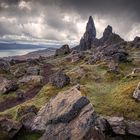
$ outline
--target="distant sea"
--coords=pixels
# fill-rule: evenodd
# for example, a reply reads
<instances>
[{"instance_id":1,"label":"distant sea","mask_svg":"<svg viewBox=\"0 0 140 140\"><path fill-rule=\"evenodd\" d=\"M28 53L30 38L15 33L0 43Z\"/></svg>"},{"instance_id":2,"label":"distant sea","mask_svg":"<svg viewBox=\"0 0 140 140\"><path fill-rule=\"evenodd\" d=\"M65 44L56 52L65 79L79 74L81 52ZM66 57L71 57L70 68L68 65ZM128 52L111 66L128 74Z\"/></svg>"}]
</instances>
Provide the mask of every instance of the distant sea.
<instances>
[{"instance_id":1,"label":"distant sea","mask_svg":"<svg viewBox=\"0 0 140 140\"><path fill-rule=\"evenodd\" d=\"M0 57L2 57L15 56L24 55L29 53L32 52L45 49L46 48L37 48L35 49L10 49L0 50Z\"/></svg>"}]
</instances>

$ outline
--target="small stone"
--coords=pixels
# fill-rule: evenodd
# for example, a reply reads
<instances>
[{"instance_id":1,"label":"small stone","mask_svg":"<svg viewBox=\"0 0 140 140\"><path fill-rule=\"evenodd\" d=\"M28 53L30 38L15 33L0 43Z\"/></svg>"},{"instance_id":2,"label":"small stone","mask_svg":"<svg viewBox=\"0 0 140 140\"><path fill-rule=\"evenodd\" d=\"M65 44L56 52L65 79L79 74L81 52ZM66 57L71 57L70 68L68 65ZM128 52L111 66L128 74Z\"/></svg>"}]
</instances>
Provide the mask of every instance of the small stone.
<instances>
[{"instance_id":1,"label":"small stone","mask_svg":"<svg viewBox=\"0 0 140 140\"><path fill-rule=\"evenodd\" d=\"M135 90L133 94L133 98L137 101L140 101L140 82L139 82L136 89Z\"/></svg>"}]
</instances>

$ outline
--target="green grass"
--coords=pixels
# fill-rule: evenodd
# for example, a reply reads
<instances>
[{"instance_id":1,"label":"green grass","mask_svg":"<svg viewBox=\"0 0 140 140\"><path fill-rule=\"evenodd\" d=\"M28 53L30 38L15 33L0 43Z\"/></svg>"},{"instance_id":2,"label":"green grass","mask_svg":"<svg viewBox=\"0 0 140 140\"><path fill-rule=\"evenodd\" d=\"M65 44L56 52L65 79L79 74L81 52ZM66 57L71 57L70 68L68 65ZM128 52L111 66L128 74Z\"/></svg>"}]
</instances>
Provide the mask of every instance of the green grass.
<instances>
[{"instance_id":1,"label":"green grass","mask_svg":"<svg viewBox=\"0 0 140 140\"><path fill-rule=\"evenodd\" d=\"M48 102L50 98L56 95L61 91L64 91L68 89L77 83L80 83L82 86L82 94L87 96L91 102L94 106L95 110L98 114L110 116L122 116L128 119L135 120L140 120L140 103L136 102L132 97L133 92L137 85L139 81L140 77L139 75L133 75L133 76L130 74L135 67L140 67L138 63L134 63L130 62L126 63L120 63L119 66L119 73L117 74L107 71L109 70L108 66L106 62L102 62L92 65L86 65L82 59L80 62L74 63L69 62L62 56L60 57L58 57L47 59L46 58L46 63L50 63L54 66L53 69L55 70L59 70L60 68L64 68L64 72L65 72L70 76L71 80L71 84L68 86L62 89L58 89L49 85L50 84L44 86L41 90L35 97L28 101L20 105L14 107L5 111L2 113L0 113L0 115L4 115L9 114L7 115L12 116L13 119L16 119L16 114L19 107L25 105L35 105L38 109L40 108ZM78 72L76 72L77 69L81 69L85 72L82 75ZM24 85L19 88L21 88L27 91L28 87L29 86L25 85ZM23 67L25 66L24 64Z\"/></svg>"},{"instance_id":2,"label":"green grass","mask_svg":"<svg viewBox=\"0 0 140 140\"><path fill-rule=\"evenodd\" d=\"M104 104L106 96L108 96L112 91L116 85L116 84L115 82L111 84L107 83L101 83L91 82L93 83L88 83L85 85L87 89L87 96L93 105L94 105L96 112L101 113L102 113L102 109L104 106Z\"/></svg>"},{"instance_id":3,"label":"green grass","mask_svg":"<svg viewBox=\"0 0 140 140\"><path fill-rule=\"evenodd\" d=\"M50 85L45 85L37 95L33 98L32 99L25 102L12 108L8 109L5 111L0 113L0 116L4 116L6 115L15 120L17 120L17 112L19 108L23 106L27 106L34 105L39 109L43 106L48 102L50 98L56 95L61 91L64 91L70 88L71 85L66 87L62 89L59 89L54 87Z\"/></svg>"},{"instance_id":4,"label":"green grass","mask_svg":"<svg viewBox=\"0 0 140 140\"><path fill-rule=\"evenodd\" d=\"M94 105L95 109L96 112L102 115L113 116L122 116L128 119L135 120L135 119L140 120L140 104L133 99L132 96L135 89L139 81L140 80L134 80L134 81L114 83L88 83L86 86L88 90L88 94L87 95L93 105Z\"/></svg>"},{"instance_id":5,"label":"green grass","mask_svg":"<svg viewBox=\"0 0 140 140\"><path fill-rule=\"evenodd\" d=\"M33 132L28 132L23 130L21 131L20 132L14 139L15 140L38 140L41 136L41 134Z\"/></svg>"}]
</instances>

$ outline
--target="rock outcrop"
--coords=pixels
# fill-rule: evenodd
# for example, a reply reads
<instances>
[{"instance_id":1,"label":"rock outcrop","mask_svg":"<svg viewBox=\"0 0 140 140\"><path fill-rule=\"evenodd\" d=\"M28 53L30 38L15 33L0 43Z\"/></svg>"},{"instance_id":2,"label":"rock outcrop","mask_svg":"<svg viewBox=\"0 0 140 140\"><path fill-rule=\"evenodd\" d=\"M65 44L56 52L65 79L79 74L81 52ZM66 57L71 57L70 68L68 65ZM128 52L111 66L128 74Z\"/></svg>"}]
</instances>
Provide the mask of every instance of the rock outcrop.
<instances>
[{"instance_id":1,"label":"rock outcrop","mask_svg":"<svg viewBox=\"0 0 140 140\"><path fill-rule=\"evenodd\" d=\"M124 41L120 36L112 32L113 29L112 28L109 24L105 29L103 33L103 37L99 39L98 46L111 45L119 43Z\"/></svg>"},{"instance_id":2,"label":"rock outcrop","mask_svg":"<svg viewBox=\"0 0 140 140\"><path fill-rule=\"evenodd\" d=\"M65 44L67 45L64 45L60 48L56 50L55 55L56 56L58 56L68 54L71 52L69 46L70 45Z\"/></svg>"},{"instance_id":3,"label":"rock outcrop","mask_svg":"<svg viewBox=\"0 0 140 140\"><path fill-rule=\"evenodd\" d=\"M77 50L82 51L88 50L92 48L96 48L100 46L105 46L117 44L125 41L117 34L112 32L113 29L112 28L109 24L105 29L103 33L103 36L99 39L96 38L96 30L93 19L90 15L89 20L87 24L86 29L86 30L83 36L80 41L80 44L73 49Z\"/></svg>"},{"instance_id":4,"label":"rock outcrop","mask_svg":"<svg viewBox=\"0 0 140 140\"><path fill-rule=\"evenodd\" d=\"M81 51L79 52L73 51L71 54L65 57L67 61L69 61L73 63L79 62L79 61L84 59L86 55L85 53Z\"/></svg>"},{"instance_id":5,"label":"rock outcrop","mask_svg":"<svg viewBox=\"0 0 140 140\"><path fill-rule=\"evenodd\" d=\"M39 75L40 74L40 70L38 66L30 66L32 67L28 67L26 72L28 76L29 75Z\"/></svg>"},{"instance_id":6,"label":"rock outcrop","mask_svg":"<svg viewBox=\"0 0 140 140\"><path fill-rule=\"evenodd\" d=\"M64 73L62 72L64 71L59 71L59 72L55 74L50 78L50 82L52 85L57 87L58 88L62 88L69 84L70 84L70 80L69 76L68 76Z\"/></svg>"},{"instance_id":7,"label":"rock outcrop","mask_svg":"<svg viewBox=\"0 0 140 140\"><path fill-rule=\"evenodd\" d=\"M133 98L137 101L140 101L140 83L139 81L138 85L133 94Z\"/></svg>"},{"instance_id":8,"label":"rock outcrop","mask_svg":"<svg viewBox=\"0 0 140 140\"><path fill-rule=\"evenodd\" d=\"M11 67L9 62L3 59L0 59L0 71L6 72L10 72L10 67Z\"/></svg>"},{"instance_id":9,"label":"rock outcrop","mask_svg":"<svg viewBox=\"0 0 140 140\"><path fill-rule=\"evenodd\" d=\"M128 134L137 135L135 136L140 136L140 121L126 121L126 130Z\"/></svg>"},{"instance_id":10,"label":"rock outcrop","mask_svg":"<svg viewBox=\"0 0 140 140\"><path fill-rule=\"evenodd\" d=\"M18 86L16 82L14 81L9 80L3 77L0 77L0 93L5 94L10 92L11 91L16 91L18 88Z\"/></svg>"},{"instance_id":11,"label":"rock outcrop","mask_svg":"<svg viewBox=\"0 0 140 140\"><path fill-rule=\"evenodd\" d=\"M30 82L37 83L42 83L43 79L43 77L42 76L34 75L28 75L30 76L25 76L19 79L18 82L19 83L26 83Z\"/></svg>"},{"instance_id":12,"label":"rock outcrop","mask_svg":"<svg viewBox=\"0 0 140 140\"><path fill-rule=\"evenodd\" d=\"M21 68L23 67L19 68L19 67L14 71L12 72L15 77L18 78L19 78L25 75L26 71L26 68Z\"/></svg>"},{"instance_id":13,"label":"rock outcrop","mask_svg":"<svg viewBox=\"0 0 140 140\"><path fill-rule=\"evenodd\" d=\"M106 118L108 122L112 128L113 132L117 134L124 135L126 134L126 129L125 131L126 127L125 122L123 117L106 117Z\"/></svg>"},{"instance_id":14,"label":"rock outcrop","mask_svg":"<svg viewBox=\"0 0 140 140\"><path fill-rule=\"evenodd\" d=\"M37 114L38 110L34 105L30 105L32 106L22 106L18 109L17 113L17 117L20 121L21 123L24 127L25 128L28 130L31 130L31 127L33 120Z\"/></svg>"},{"instance_id":15,"label":"rock outcrop","mask_svg":"<svg viewBox=\"0 0 140 140\"><path fill-rule=\"evenodd\" d=\"M2 140L7 139L11 139L18 133L21 128L22 127L20 123L15 122L12 120L5 118L1 117L3 118L0 118L0 139Z\"/></svg>"},{"instance_id":16,"label":"rock outcrop","mask_svg":"<svg viewBox=\"0 0 140 140\"><path fill-rule=\"evenodd\" d=\"M140 37L136 36L133 41L133 43L138 44L140 44Z\"/></svg>"},{"instance_id":17,"label":"rock outcrop","mask_svg":"<svg viewBox=\"0 0 140 140\"><path fill-rule=\"evenodd\" d=\"M110 46L106 45L108 46L104 46L96 48L94 52L93 56L90 57L87 63L89 64L93 64L97 62L98 61L105 61L109 62L114 61L116 63L127 62L128 60L127 61L128 53L123 49L121 49L120 45L108 45Z\"/></svg>"},{"instance_id":18,"label":"rock outcrop","mask_svg":"<svg viewBox=\"0 0 140 140\"><path fill-rule=\"evenodd\" d=\"M140 121L134 121L126 120L122 117L111 117L107 116L105 117L98 117L95 122L95 125L106 134L113 135L111 134L115 135L113 134L120 135L125 135L129 134L131 135L140 136Z\"/></svg>"},{"instance_id":19,"label":"rock outcrop","mask_svg":"<svg viewBox=\"0 0 140 140\"><path fill-rule=\"evenodd\" d=\"M35 66L39 64L39 60L37 59L27 59L27 66Z\"/></svg>"},{"instance_id":20,"label":"rock outcrop","mask_svg":"<svg viewBox=\"0 0 140 140\"><path fill-rule=\"evenodd\" d=\"M104 140L104 137L102 133L98 128L94 126L94 122L96 118L96 114L94 111L93 106L92 106L87 98L83 96L81 96L81 92L75 87L63 93L59 93L56 97L51 99L48 104L41 108L34 120L33 122L32 129L33 131L37 131L42 132L44 133L40 140L52 140L56 139L67 140L83 140L87 139Z\"/></svg>"},{"instance_id":21,"label":"rock outcrop","mask_svg":"<svg viewBox=\"0 0 140 140\"><path fill-rule=\"evenodd\" d=\"M96 30L92 16L90 16L89 19L88 24L87 22L86 30L82 38L81 38L79 46L77 46L77 49L81 51L83 51L91 49L91 48L93 44L96 39Z\"/></svg>"}]
</instances>

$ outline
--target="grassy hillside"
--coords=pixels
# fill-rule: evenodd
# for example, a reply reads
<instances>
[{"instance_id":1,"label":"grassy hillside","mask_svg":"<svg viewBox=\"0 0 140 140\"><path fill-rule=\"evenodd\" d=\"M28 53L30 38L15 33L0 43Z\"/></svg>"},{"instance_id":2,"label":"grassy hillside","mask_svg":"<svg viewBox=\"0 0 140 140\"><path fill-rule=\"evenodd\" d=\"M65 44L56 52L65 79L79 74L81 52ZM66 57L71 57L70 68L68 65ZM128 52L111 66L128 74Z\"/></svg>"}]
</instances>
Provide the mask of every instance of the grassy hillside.
<instances>
[{"instance_id":1,"label":"grassy hillside","mask_svg":"<svg viewBox=\"0 0 140 140\"><path fill-rule=\"evenodd\" d=\"M118 116L122 116L128 119L135 120L135 119L140 120L140 103L136 102L132 97L134 91L139 81L140 77L140 75L131 75L132 70L136 67L139 67L138 59L139 58L135 57L137 51L135 50L134 49L132 54L131 52L130 59L134 58L132 62L122 63L119 64L119 73L116 74L109 71L108 72L108 67L106 62L100 62L93 65L87 65L84 60L74 63L72 63L65 59L65 56L57 57L53 57L45 60L45 63L50 63L54 66L53 69L56 70L63 68L65 72L69 75L71 80L71 84L68 86L62 89L58 89L48 84L44 86L41 90L35 97L30 100L25 102L20 105L16 106L1 113L0 114L0 115L4 115L6 114L17 120L16 116L16 112L20 106L34 105L38 108L42 107L50 98L56 95L60 91L64 91L70 87L78 83L80 83L82 91L83 94L87 96L93 105L97 113L103 115ZM9 95L13 97L13 94ZM24 65L19 64L22 66ZM18 65L15 66L18 67Z\"/></svg>"}]
</instances>

